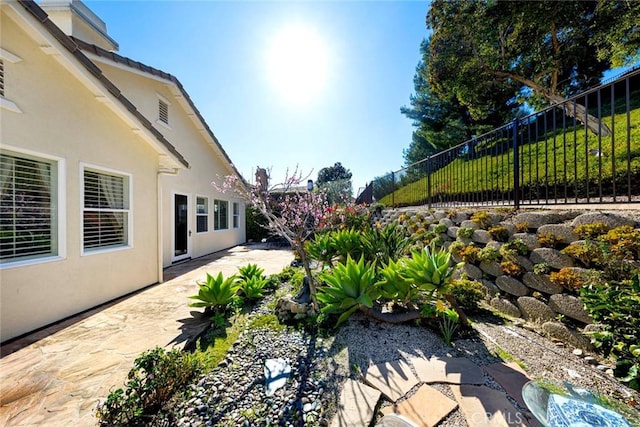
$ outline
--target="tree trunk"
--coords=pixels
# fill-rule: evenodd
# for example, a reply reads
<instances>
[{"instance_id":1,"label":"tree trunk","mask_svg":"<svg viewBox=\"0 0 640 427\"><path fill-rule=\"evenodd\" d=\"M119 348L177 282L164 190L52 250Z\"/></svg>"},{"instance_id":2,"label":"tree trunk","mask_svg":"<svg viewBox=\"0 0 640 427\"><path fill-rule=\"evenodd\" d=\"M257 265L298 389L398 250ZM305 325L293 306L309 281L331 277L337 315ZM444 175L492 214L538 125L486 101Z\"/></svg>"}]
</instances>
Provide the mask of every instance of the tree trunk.
<instances>
[{"instance_id":1,"label":"tree trunk","mask_svg":"<svg viewBox=\"0 0 640 427\"><path fill-rule=\"evenodd\" d=\"M461 309L453 295L449 294L443 294L444 297L454 310L455 310L459 317L459 323L464 327L465 327L469 326L469 322L468 318L462 309Z\"/></svg>"},{"instance_id":2,"label":"tree trunk","mask_svg":"<svg viewBox=\"0 0 640 427\"><path fill-rule=\"evenodd\" d=\"M550 101L565 113L568 117L572 117L583 124L595 134L602 136L611 136L610 128L601 120L587 113L585 107L575 101L568 101L564 98L558 95L553 94L549 89L531 80L512 73L493 70L493 73L498 77L512 79L530 88Z\"/></svg>"},{"instance_id":3,"label":"tree trunk","mask_svg":"<svg viewBox=\"0 0 640 427\"><path fill-rule=\"evenodd\" d=\"M308 258L303 246L304 242L302 244L298 245L297 249L300 255L301 261L303 265L307 277L309 288L311 303L313 309L317 314L318 310L318 305L316 295L316 287L310 267Z\"/></svg>"}]
</instances>

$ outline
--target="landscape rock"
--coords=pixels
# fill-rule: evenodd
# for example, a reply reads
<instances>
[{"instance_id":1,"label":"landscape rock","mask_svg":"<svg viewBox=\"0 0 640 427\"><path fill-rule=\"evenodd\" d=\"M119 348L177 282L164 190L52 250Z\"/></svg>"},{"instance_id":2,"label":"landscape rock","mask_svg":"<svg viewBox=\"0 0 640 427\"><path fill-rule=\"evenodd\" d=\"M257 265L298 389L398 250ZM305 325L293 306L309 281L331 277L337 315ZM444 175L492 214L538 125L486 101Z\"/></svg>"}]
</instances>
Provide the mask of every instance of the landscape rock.
<instances>
[{"instance_id":1,"label":"landscape rock","mask_svg":"<svg viewBox=\"0 0 640 427\"><path fill-rule=\"evenodd\" d=\"M510 236L514 234L515 234L515 226L513 223L504 221L502 221L498 223L498 225L503 227L506 228L509 233Z\"/></svg>"},{"instance_id":2,"label":"landscape rock","mask_svg":"<svg viewBox=\"0 0 640 427\"><path fill-rule=\"evenodd\" d=\"M535 249L540 247L537 238L536 234L526 233L516 233L511 236L510 241L518 239L522 241L531 251Z\"/></svg>"},{"instance_id":3,"label":"landscape rock","mask_svg":"<svg viewBox=\"0 0 640 427\"><path fill-rule=\"evenodd\" d=\"M543 302L535 298L526 296L523 296L517 299L517 305L522 314L522 317L528 320L541 323L555 319L556 313L552 310Z\"/></svg>"},{"instance_id":4,"label":"landscape rock","mask_svg":"<svg viewBox=\"0 0 640 427\"><path fill-rule=\"evenodd\" d=\"M479 266L482 271L492 276L497 277L504 275L504 273L501 268L499 263L495 261L482 261Z\"/></svg>"},{"instance_id":5,"label":"landscape rock","mask_svg":"<svg viewBox=\"0 0 640 427\"><path fill-rule=\"evenodd\" d=\"M584 307L582 300L578 297L567 294L555 294L550 297L549 303L549 307L556 312L584 323L592 323L592 319Z\"/></svg>"},{"instance_id":6,"label":"landscape rock","mask_svg":"<svg viewBox=\"0 0 640 427\"><path fill-rule=\"evenodd\" d=\"M547 224L554 224L558 223L562 221L562 217L558 213L550 212L525 212L517 215L514 219L514 224L523 223L527 223L530 229L537 229L541 226Z\"/></svg>"},{"instance_id":7,"label":"landscape rock","mask_svg":"<svg viewBox=\"0 0 640 427\"><path fill-rule=\"evenodd\" d=\"M551 268L561 269L565 267L573 267L574 263L573 259L569 256L555 249L549 248L537 248L532 251L530 257L531 261L536 264L540 263L544 263L548 264Z\"/></svg>"},{"instance_id":8,"label":"landscape rock","mask_svg":"<svg viewBox=\"0 0 640 427\"><path fill-rule=\"evenodd\" d=\"M479 228L479 226L473 221L469 220L465 220L460 223L460 227L473 228L474 230L478 230Z\"/></svg>"},{"instance_id":9,"label":"landscape rock","mask_svg":"<svg viewBox=\"0 0 640 427\"><path fill-rule=\"evenodd\" d=\"M497 278L496 281L496 285L502 290L512 295L519 296L524 296L529 293L529 289L524 285L520 281L513 277L504 275Z\"/></svg>"},{"instance_id":10,"label":"landscape rock","mask_svg":"<svg viewBox=\"0 0 640 427\"><path fill-rule=\"evenodd\" d=\"M474 231L471 237L471 238L474 242L479 243L485 244L489 242L491 238L489 234L486 230L481 230L479 229Z\"/></svg>"},{"instance_id":11,"label":"landscape rock","mask_svg":"<svg viewBox=\"0 0 640 427\"><path fill-rule=\"evenodd\" d=\"M455 239L457 236L457 230L460 228L456 226L453 226L448 228L446 234L450 237Z\"/></svg>"},{"instance_id":12,"label":"landscape rock","mask_svg":"<svg viewBox=\"0 0 640 427\"><path fill-rule=\"evenodd\" d=\"M546 224L538 228L538 233L542 234L549 233L554 235L559 238L562 243L568 244L575 241L580 238L573 232L573 227L567 225L559 224Z\"/></svg>"},{"instance_id":13,"label":"landscape rock","mask_svg":"<svg viewBox=\"0 0 640 427\"><path fill-rule=\"evenodd\" d=\"M446 226L447 227L451 227L455 225L451 219L447 218L443 218L439 220L439 224L442 224Z\"/></svg>"},{"instance_id":14,"label":"landscape rock","mask_svg":"<svg viewBox=\"0 0 640 427\"><path fill-rule=\"evenodd\" d=\"M444 219L442 218L447 218L447 212L440 210L433 212L433 217L437 220Z\"/></svg>"},{"instance_id":15,"label":"landscape rock","mask_svg":"<svg viewBox=\"0 0 640 427\"><path fill-rule=\"evenodd\" d=\"M572 221L571 225L574 227L581 225L601 222L607 225L611 228L615 228L620 226L627 225L634 227L636 226L636 222L632 220L613 213L593 212L589 212L578 216Z\"/></svg>"},{"instance_id":16,"label":"landscape rock","mask_svg":"<svg viewBox=\"0 0 640 427\"><path fill-rule=\"evenodd\" d=\"M517 258L517 263L521 266L528 272L532 272L534 269L534 264L528 259L530 258L520 255Z\"/></svg>"},{"instance_id":17,"label":"landscape rock","mask_svg":"<svg viewBox=\"0 0 640 427\"><path fill-rule=\"evenodd\" d=\"M478 280L483 286L488 296L493 297L499 294L500 292L499 288L497 287L493 281L482 279Z\"/></svg>"},{"instance_id":18,"label":"landscape rock","mask_svg":"<svg viewBox=\"0 0 640 427\"><path fill-rule=\"evenodd\" d=\"M545 274L543 275L537 274L530 272L524 273L523 280L524 284L533 289L537 291L552 295L562 293L563 289L561 286L550 281L549 276Z\"/></svg>"},{"instance_id":19,"label":"landscape rock","mask_svg":"<svg viewBox=\"0 0 640 427\"><path fill-rule=\"evenodd\" d=\"M490 247L496 250L497 251L499 251L501 247L502 247L504 243L492 240L485 245L485 247Z\"/></svg>"},{"instance_id":20,"label":"landscape rock","mask_svg":"<svg viewBox=\"0 0 640 427\"><path fill-rule=\"evenodd\" d=\"M465 212L461 211L455 211L452 220L453 220L455 224L460 224L464 221L468 220L469 218L469 214Z\"/></svg>"},{"instance_id":21,"label":"landscape rock","mask_svg":"<svg viewBox=\"0 0 640 427\"><path fill-rule=\"evenodd\" d=\"M465 263L463 267L459 270L463 273L470 279L478 280L482 278L483 275L481 270L476 266L472 264L466 263Z\"/></svg>"},{"instance_id":22,"label":"landscape rock","mask_svg":"<svg viewBox=\"0 0 640 427\"><path fill-rule=\"evenodd\" d=\"M514 317L521 317L521 313L518 307L509 301L509 300L498 297L494 297L490 302L491 306L502 313Z\"/></svg>"},{"instance_id":23,"label":"landscape rock","mask_svg":"<svg viewBox=\"0 0 640 427\"><path fill-rule=\"evenodd\" d=\"M550 337L558 339L574 347L580 348L587 351L593 351L593 346L587 338L576 332L571 330L565 325L556 321L550 321L544 323L542 326L543 329Z\"/></svg>"}]
</instances>

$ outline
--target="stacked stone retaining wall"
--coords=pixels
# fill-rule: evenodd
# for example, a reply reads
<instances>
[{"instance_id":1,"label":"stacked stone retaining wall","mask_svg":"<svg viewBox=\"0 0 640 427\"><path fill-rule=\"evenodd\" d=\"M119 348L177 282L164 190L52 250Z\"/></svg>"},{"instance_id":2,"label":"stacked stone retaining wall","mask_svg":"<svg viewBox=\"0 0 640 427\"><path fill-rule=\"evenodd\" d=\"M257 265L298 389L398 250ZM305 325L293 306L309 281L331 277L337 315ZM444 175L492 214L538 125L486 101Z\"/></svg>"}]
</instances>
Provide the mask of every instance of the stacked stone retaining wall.
<instances>
[{"instance_id":1,"label":"stacked stone retaining wall","mask_svg":"<svg viewBox=\"0 0 640 427\"><path fill-rule=\"evenodd\" d=\"M638 228L638 212L572 211L516 211L512 209L432 210L414 208L410 209L388 209L377 212L373 217L381 226L396 221L414 233L424 230L437 231L445 247L449 247L455 241L482 249L488 246L498 250L505 242L494 240L488 230L493 226L502 225L508 234L507 243L518 239L528 247L528 254L517 258L516 263L525 271L515 277L505 274L499 261L487 261L465 264L458 274L480 282L484 285L488 303L495 309L509 316L520 318L538 325L550 336L573 346L591 350L589 340L584 332L596 328L578 295L551 281L550 272L568 268L588 279L589 270L576 266L573 258L561 252L563 248L580 240L573 230L577 225L603 223L612 228L627 225ZM541 247L539 240L540 235L549 236L556 241L556 248ZM473 214L479 211L485 212L483 225L471 220ZM546 272L536 269L536 265L544 265ZM458 232L462 228L466 228L465 233ZM454 256L456 263L462 260ZM467 237L460 235L472 233Z\"/></svg>"}]
</instances>

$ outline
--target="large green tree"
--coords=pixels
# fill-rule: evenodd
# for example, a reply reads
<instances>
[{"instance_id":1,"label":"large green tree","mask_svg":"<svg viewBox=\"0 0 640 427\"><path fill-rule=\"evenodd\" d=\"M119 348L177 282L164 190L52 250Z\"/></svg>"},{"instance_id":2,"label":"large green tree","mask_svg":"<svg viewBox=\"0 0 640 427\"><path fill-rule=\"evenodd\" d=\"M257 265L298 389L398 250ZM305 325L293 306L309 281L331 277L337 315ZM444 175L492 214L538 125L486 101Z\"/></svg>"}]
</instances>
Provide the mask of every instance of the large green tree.
<instances>
[{"instance_id":1,"label":"large green tree","mask_svg":"<svg viewBox=\"0 0 640 427\"><path fill-rule=\"evenodd\" d=\"M498 87L489 94L490 98L486 99L483 113L472 118L468 108L460 103L454 93L437 94L431 88L428 81L428 65L430 53L428 40L423 40L420 47L421 59L416 68L414 79L415 92L410 98L410 106L401 107L401 113L413 121L414 129L411 145L404 152L405 161L407 165L417 162L433 154L466 141L474 135L480 134L502 124L510 119L515 113L515 88L506 86Z\"/></svg>"},{"instance_id":2,"label":"large green tree","mask_svg":"<svg viewBox=\"0 0 640 427\"><path fill-rule=\"evenodd\" d=\"M562 102L569 96L597 84L603 72L613 64L625 62L637 55L640 43L638 39L639 3L623 0L571 1L433 0L427 16L427 27L433 30L430 40L430 54L428 64L428 81L432 90L440 96L452 94L468 109L472 117L480 117L485 114L487 95L496 88L506 85L519 85L519 99L537 107ZM565 109L567 115L576 115L578 120L584 120L585 112L581 104ZM598 132L598 120L590 118L588 126ZM605 125L603 133L609 133Z\"/></svg>"},{"instance_id":3,"label":"large green tree","mask_svg":"<svg viewBox=\"0 0 640 427\"><path fill-rule=\"evenodd\" d=\"M319 189L325 191L328 202L332 205L338 204L339 205L346 204L351 201L352 193L352 186L351 181L352 173L339 162L337 162L332 166L323 168L319 171L316 182Z\"/></svg>"}]
</instances>

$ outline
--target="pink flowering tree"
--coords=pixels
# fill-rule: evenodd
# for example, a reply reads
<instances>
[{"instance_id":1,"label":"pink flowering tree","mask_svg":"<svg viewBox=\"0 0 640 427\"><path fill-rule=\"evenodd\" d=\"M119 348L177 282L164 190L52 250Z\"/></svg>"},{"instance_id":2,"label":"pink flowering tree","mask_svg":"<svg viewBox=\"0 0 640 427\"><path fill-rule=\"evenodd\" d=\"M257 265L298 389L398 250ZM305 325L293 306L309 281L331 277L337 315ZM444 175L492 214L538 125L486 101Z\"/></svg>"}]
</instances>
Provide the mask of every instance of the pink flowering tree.
<instances>
[{"instance_id":1,"label":"pink flowering tree","mask_svg":"<svg viewBox=\"0 0 640 427\"><path fill-rule=\"evenodd\" d=\"M309 264L309 259L305 250L305 243L315 232L321 224L328 207L326 196L324 192L313 192L298 190L299 186L302 182L306 183L307 176L303 177L296 167L293 174L286 173L285 182L270 187L264 182L259 182L255 185L249 185L236 175L229 175L224 178L222 186L212 183L217 190L224 193L232 193L239 198L244 200L258 210L267 220L267 229L287 240L299 257L305 270L308 282L312 307L317 311L316 287Z\"/></svg>"}]
</instances>

